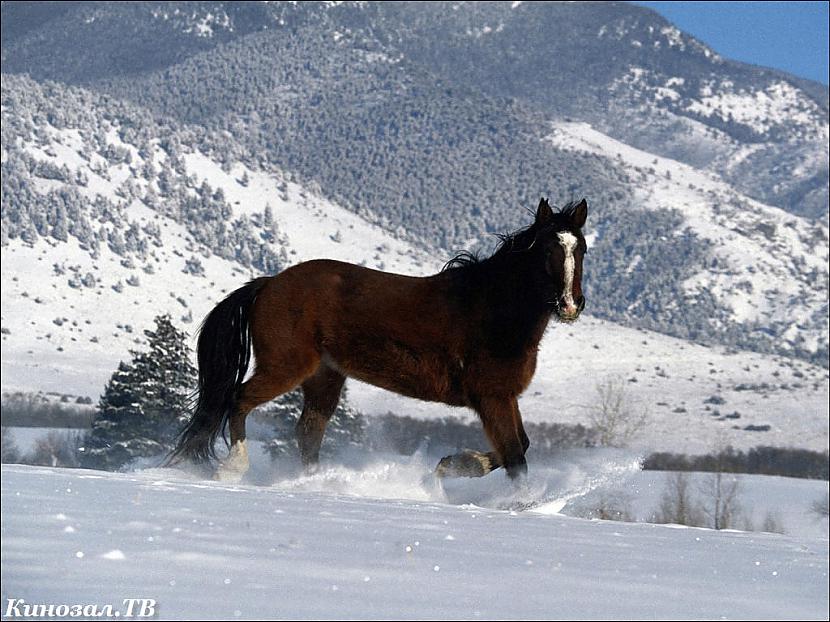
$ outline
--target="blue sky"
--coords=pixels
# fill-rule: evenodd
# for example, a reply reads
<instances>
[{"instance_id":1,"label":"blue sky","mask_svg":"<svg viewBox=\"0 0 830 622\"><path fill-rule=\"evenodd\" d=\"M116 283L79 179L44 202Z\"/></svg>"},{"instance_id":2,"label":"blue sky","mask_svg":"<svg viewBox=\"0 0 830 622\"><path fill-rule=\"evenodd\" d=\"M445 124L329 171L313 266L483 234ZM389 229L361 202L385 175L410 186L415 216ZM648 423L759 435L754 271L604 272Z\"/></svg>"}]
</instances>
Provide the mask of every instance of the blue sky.
<instances>
[{"instance_id":1,"label":"blue sky","mask_svg":"<svg viewBox=\"0 0 830 622\"><path fill-rule=\"evenodd\" d=\"M681 29L707 44L721 56L754 64L781 69L828 85L828 2L667 2L633 2L655 10Z\"/></svg>"}]
</instances>

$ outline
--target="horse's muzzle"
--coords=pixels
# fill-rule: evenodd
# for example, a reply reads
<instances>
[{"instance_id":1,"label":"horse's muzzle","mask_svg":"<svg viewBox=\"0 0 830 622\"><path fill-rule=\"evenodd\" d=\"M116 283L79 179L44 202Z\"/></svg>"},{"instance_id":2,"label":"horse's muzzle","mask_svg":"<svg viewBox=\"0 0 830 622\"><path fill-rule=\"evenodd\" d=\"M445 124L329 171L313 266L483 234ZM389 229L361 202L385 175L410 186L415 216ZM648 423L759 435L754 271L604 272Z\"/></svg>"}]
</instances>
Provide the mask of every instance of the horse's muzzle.
<instances>
[{"instance_id":1,"label":"horse's muzzle","mask_svg":"<svg viewBox=\"0 0 830 622\"><path fill-rule=\"evenodd\" d=\"M585 307L585 300L584 296L580 296L576 302L576 306L569 308L564 308L560 305L557 311L560 321L565 322L575 322Z\"/></svg>"}]
</instances>

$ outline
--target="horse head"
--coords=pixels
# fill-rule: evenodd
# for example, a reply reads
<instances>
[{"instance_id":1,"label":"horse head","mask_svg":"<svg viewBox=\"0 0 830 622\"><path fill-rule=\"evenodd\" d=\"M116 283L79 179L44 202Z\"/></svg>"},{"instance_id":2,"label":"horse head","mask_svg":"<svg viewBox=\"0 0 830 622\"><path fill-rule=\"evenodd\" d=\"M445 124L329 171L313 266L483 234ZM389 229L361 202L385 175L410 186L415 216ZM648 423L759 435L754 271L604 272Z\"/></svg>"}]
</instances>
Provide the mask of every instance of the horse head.
<instances>
[{"instance_id":1,"label":"horse head","mask_svg":"<svg viewBox=\"0 0 830 622\"><path fill-rule=\"evenodd\" d=\"M546 199L542 198L537 209L533 227L537 232L534 244L539 247L538 252L543 258L544 277L550 296L548 301L552 306L560 321L572 322L577 319L585 306L581 283L584 257L587 250L586 242L582 232L587 216L587 203L585 199L570 203L555 213Z\"/></svg>"}]
</instances>

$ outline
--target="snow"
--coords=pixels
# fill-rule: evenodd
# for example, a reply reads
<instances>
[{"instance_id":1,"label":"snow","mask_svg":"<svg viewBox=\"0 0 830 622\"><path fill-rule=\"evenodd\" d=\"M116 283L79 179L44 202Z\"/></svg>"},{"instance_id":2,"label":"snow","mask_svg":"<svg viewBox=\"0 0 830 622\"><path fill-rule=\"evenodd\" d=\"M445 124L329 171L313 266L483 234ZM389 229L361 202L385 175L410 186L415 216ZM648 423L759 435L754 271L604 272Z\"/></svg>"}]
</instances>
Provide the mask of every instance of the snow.
<instances>
[{"instance_id":1,"label":"snow","mask_svg":"<svg viewBox=\"0 0 830 622\"><path fill-rule=\"evenodd\" d=\"M255 172L238 163L228 174L215 162L199 152L187 154L184 158L189 176L194 174L199 183L204 179L213 187L222 187L228 200L234 208L234 216L262 212L268 203L272 206L275 221L288 238L292 247L297 253L292 262L316 258L325 258L356 262L366 259L370 267L408 274L421 274L439 269L441 264L407 242L394 237L380 227L295 183L286 181L269 173ZM247 173L250 182L245 187L238 182ZM340 241L335 243L331 237L340 231ZM285 200L278 186L285 184Z\"/></svg>"},{"instance_id":2,"label":"snow","mask_svg":"<svg viewBox=\"0 0 830 622\"><path fill-rule=\"evenodd\" d=\"M677 47L681 50L685 50L685 44L682 33L680 30L673 26L667 26L660 29L660 33L664 36L667 42L670 47Z\"/></svg>"},{"instance_id":3,"label":"snow","mask_svg":"<svg viewBox=\"0 0 830 622\"><path fill-rule=\"evenodd\" d=\"M500 23L494 28L488 25L485 25L480 28L468 28L465 32L466 36L471 36L476 38L480 38L485 35L488 35L495 32L496 33L502 32L505 26L505 23Z\"/></svg>"},{"instance_id":4,"label":"snow","mask_svg":"<svg viewBox=\"0 0 830 622\"><path fill-rule=\"evenodd\" d=\"M725 121L729 119L748 126L761 136L783 121L810 129L815 139L826 142L828 138L828 124L820 121L825 117L818 104L804 97L801 91L784 81L775 81L762 90L750 91L732 91L732 84L724 84L713 94L711 85L707 86L699 99L693 100L685 107L689 111L708 117L715 116Z\"/></svg>"},{"instance_id":5,"label":"snow","mask_svg":"<svg viewBox=\"0 0 830 622\"><path fill-rule=\"evenodd\" d=\"M159 616L166 619L292 618L447 619L551 618L574 619L715 619L826 619L828 604L828 539L585 520L554 514L489 509L469 504L451 506L444 501L382 498L200 481L169 470L122 474L6 465L2 467L2 527L3 599L23 599L28 603L95 603L120 609L125 598L154 599Z\"/></svg>"},{"instance_id":6,"label":"snow","mask_svg":"<svg viewBox=\"0 0 830 622\"><path fill-rule=\"evenodd\" d=\"M135 348L143 329L152 325L152 317L165 311L171 312L176 323L181 325L180 316L190 311L195 319L203 317L223 294L240 285L248 275L237 266L214 256L200 259L205 267L206 278L188 278L189 308L183 307L171 293L181 295L180 283L185 280L182 271L187 256L174 253L176 243L158 250L158 268L153 275L122 265L120 256L103 247L96 261L73 240L60 246L60 261L67 266L81 265L81 274L91 270L100 280L97 287L74 289L66 285L70 274L57 275L53 269L52 241L40 240L32 247L16 242L3 249L2 292L3 326L12 332L4 336L2 367L4 388L11 386L27 391L48 390L67 392L72 385L91 397L98 395L118 361L128 358L128 348ZM160 217L164 239L178 239L182 248L187 237L183 227ZM140 275L140 287L125 286L121 293L114 293L111 286L136 274ZM69 320L58 327L52 322L55 317L65 317Z\"/></svg>"}]
</instances>

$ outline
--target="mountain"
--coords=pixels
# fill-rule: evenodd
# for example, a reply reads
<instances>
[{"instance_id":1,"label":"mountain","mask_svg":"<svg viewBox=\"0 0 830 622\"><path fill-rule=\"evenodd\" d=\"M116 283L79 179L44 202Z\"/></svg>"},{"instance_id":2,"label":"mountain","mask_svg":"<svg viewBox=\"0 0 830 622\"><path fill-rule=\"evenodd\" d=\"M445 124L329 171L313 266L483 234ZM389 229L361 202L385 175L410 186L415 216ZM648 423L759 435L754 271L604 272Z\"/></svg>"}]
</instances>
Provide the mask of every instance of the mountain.
<instances>
[{"instance_id":1,"label":"mountain","mask_svg":"<svg viewBox=\"0 0 830 622\"><path fill-rule=\"evenodd\" d=\"M84 89L4 74L2 102L2 373L4 390L50 391L95 397L128 349L141 347L143 331L157 314L167 313L193 336L200 320L226 294L254 276L314 257L331 257L386 270L417 275L435 273L452 254L413 239L412 232L382 227L322 196L320 185L300 183L292 173L254 159L233 136L157 118L144 108ZM574 328L552 325L542 345L536 378L520 403L526 420L587 425L598 380L624 378L629 399L649 414L650 426L638 443L645 449L707 452L717 437L743 449L759 444L827 449L826 412L830 381L824 368L796 359L699 344L586 316ZM639 200L659 211L662 185L670 183L668 195L684 191L687 204L676 218L688 218L701 235L732 235L731 229L710 221L709 193L728 192L696 169L643 153L578 124L553 125L543 144L556 142L563 153L601 149L621 151L616 166L638 177ZM350 383L350 401L367 414L382 415L390 411L411 416L472 416L471 412L408 400L363 384ZM613 232L592 228L591 260L599 270L617 260L637 274L636 258L603 256L596 240L604 236L623 246L626 228ZM760 290L783 281L776 255L754 264L757 272L744 274ZM778 308L755 309L742 289L732 301L735 310L758 322ZM750 252L758 254L766 237L749 231ZM728 272L711 267L699 275L727 280ZM747 214L766 214L776 209L747 203ZM802 232L800 218L784 215L795 224L776 233ZM700 281L689 285L716 290L720 282ZM649 245L636 246L649 263ZM514 225L527 224L524 212Z\"/></svg>"},{"instance_id":2,"label":"mountain","mask_svg":"<svg viewBox=\"0 0 830 622\"><path fill-rule=\"evenodd\" d=\"M828 181L828 87L774 70L729 61L649 9L623 3L537 3L384 3L376 7L383 18L379 28L386 40L408 57L443 77L494 96L515 97L554 118L584 121L614 138L643 150L714 172L747 196L807 217L827 219Z\"/></svg>"},{"instance_id":3,"label":"mountain","mask_svg":"<svg viewBox=\"0 0 830 622\"><path fill-rule=\"evenodd\" d=\"M281 38L316 32L320 51L332 52L333 44L357 45L372 56L409 61L457 87L463 85L490 96L518 100L554 118L569 117L589 123L613 137L638 148L716 172L748 196L798 214L826 220L828 192L827 139L828 87L775 70L729 61L650 10L626 3L422 2L256 3L252 2L130 3L80 3L36 3L3 3L3 71L30 73L34 77L91 85L124 78L128 84L152 72L162 72L194 56L262 31Z\"/></svg>"},{"instance_id":4,"label":"mountain","mask_svg":"<svg viewBox=\"0 0 830 622\"><path fill-rule=\"evenodd\" d=\"M290 263L325 256L399 272L416 272L440 267L423 252L377 226L329 202L280 171L257 172L203 155L204 131L156 121L143 110L84 90L52 84L43 86L23 77L3 76L2 170L3 310L4 381L28 389L71 387L94 395L118 361L158 313L169 312L177 322L196 325L221 297L255 275L276 272ZM225 157L234 157L234 141L227 140Z\"/></svg>"},{"instance_id":5,"label":"mountain","mask_svg":"<svg viewBox=\"0 0 830 622\"><path fill-rule=\"evenodd\" d=\"M560 202L586 195L591 206L592 247L586 279L590 311L599 317L700 342L792 355L827 366L827 89L777 72L729 62L647 10L625 4L575 3L156 3L76 3L51 11L47 4L3 3L3 71L72 84L140 107L152 118L192 128L206 149L229 166L236 160L255 170L276 166L335 202L421 245L424 239L450 252L461 247L492 248L488 236L523 225L522 213L542 194ZM580 128L605 137L586 149L557 140L563 127ZM664 183L654 176L660 161L663 176L683 170L682 179ZM621 146L636 149L636 164L621 158Z\"/></svg>"}]
</instances>

